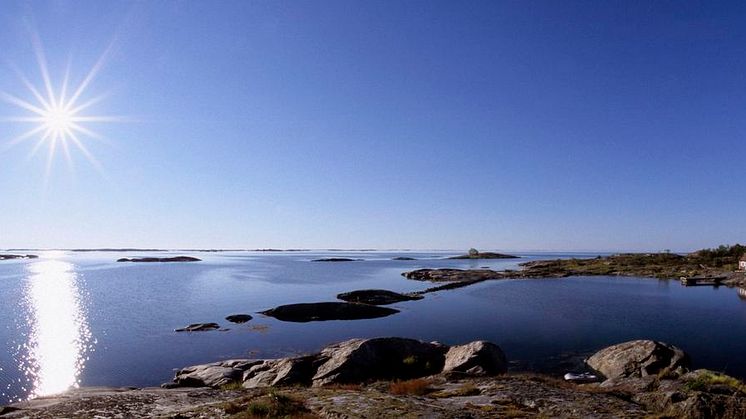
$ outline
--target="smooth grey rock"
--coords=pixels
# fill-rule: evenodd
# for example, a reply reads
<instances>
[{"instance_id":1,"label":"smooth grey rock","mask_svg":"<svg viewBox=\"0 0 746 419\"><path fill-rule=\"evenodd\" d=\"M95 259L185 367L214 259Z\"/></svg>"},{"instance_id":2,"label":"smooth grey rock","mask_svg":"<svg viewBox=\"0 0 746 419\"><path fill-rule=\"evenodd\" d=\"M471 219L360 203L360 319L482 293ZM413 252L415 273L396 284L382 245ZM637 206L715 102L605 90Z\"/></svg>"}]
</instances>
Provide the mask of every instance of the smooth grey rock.
<instances>
[{"instance_id":1,"label":"smooth grey rock","mask_svg":"<svg viewBox=\"0 0 746 419\"><path fill-rule=\"evenodd\" d=\"M507 370L507 361L505 355L499 346L486 341L476 341L463 345L452 346L445 355L445 363L443 368L443 372L461 372L476 375L493 375L505 373Z\"/></svg>"},{"instance_id":2,"label":"smooth grey rock","mask_svg":"<svg viewBox=\"0 0 746 419\"><path fill-rule=\"evenodd\" d=\"M244 371L254 365L262 363L262 360L256 360L240 359L238 360L231 360L187 367L177 371L174 380L174 384L179 387L209 387L218 388L224 385L241 381L244 375Z\"/></svg>"},{"instance_id":3,"label":"smooth grey rock","mask_svg":"<svg viewBox=\"0 0 746 419\"><path fill-rule=\"evenodd\" d=\"M267 360L260 364L254 365L243 373L243 388L249 388L275 386L303 385L307 386L311 384L311 380L315 372L316 356L305 356L307 357L287 358L272 360Z\"/></svg>"},{"instance_id":4,"label":"smooth grey rock","mask_svg":"<svg viewBox=\"0 0 746 419\"><path fill-rule=\"evenodd\" d=\"M319 357L320 364L313 378L313 386L319 386L338 383L358 383L376 379L407 379L430 375L440 372L444 364L446 348L412 339L389 337L391 338L353 339L323 348Z\"/></svg>"},{"instance_id":5,"label":"smooth grey rock","mask_svg":"<svg viewBox=\"0 0 746 419\"><path fill-rule=\"evenodd\" d=\"M666 369L672 372L682 373L688 371L690 367L690 361L688 356L683 350L668 344L651 340L636 340L622 343L605 348L592 355L587 361L588 365L601 373L608 379L632 377L643 377L656 374Z\"/></svg>"}]
</instances>

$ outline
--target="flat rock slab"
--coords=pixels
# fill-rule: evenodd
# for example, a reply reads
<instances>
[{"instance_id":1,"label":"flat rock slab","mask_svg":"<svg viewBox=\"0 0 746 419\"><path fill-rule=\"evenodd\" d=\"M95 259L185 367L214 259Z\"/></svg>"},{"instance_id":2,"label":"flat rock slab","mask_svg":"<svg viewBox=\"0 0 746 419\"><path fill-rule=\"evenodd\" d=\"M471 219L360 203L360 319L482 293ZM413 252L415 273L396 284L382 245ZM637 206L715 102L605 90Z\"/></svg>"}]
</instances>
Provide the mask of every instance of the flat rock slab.
<instances>
[{"instance_id":1,"label":"flat rock slab","mask_svg":"<svg viewBox=\"0 0 746 419\"><path fill-rule=\"evenodd\" d=\"M235 315L230 315L225 318L228 321L234 323L240 324L245 323L249 321L253 318L251 315L245 314L233 314Z\"/></svg>"},{"instance_id":2,"label":"flat rock slab","mask_svg":"<svg viewBox=\"0 0 746 419\"><path fill-rule=\"evenodd\" d=\"M118 262L137 262L141 263L164 262L194 262L201 261L201 259L195 257L187 256L178 256L174 257L169 257L163 258L153 257L131 258L121 258L116 261Z\"/></svg>"},{"instance_id":3,"label":"flat rock slab","mask_svg":"<svg viewBox=\"0 0 746 419\"><path fill-rule=\"evenodd\" d=\"M402 294L391 291L378 289L374 289L372 290L361 290L338 294L337 298L344 301L354 303L360 303L374 305L386 305L398 302L423 299L421 295Z\"/></svg>"},{"instance_id":4,"label":"flat rock slab","mask_svg":"<svg viewBox=\"0 0 746 419\"><path fill-rule=\"evenodd\" d=\"M307 303L283 305L260 313L283 321L296 322L326 321L329 320L353 320L378 318L387 316L400 312L394 309L363 304L336 302L322 302L318 303Z\"/></svg>"},{"instance_id":5,"label":"flat rock slab","mask_svg":"<svg viewBox=\"0 0 746 419\"><path fill-rule=\"evenodd\" d=\"M459 381L448 381L438 377L431 380L432 390L447 397L400 395L390 393L388 383L383 382L357 389L310 387L278 388L276 392L302 402L312 415L329 418L465 418L529 417L578 418L636 418L650 415L640 405L609 394L581 392L575 386L566 386L530 376L502 376L488 379L474 379ZM174 389L146 388L142 389L124 388L81 388L58 395L14 404L16 410L3 414L3 418L141 417L220 418L234 417L236 411L246 411L251 403L266 395L266 390L260 389L223 390L207 388L186 388ZM467 388L472 390L465 396L459 396Z\"/></svg>"}]
</instances>

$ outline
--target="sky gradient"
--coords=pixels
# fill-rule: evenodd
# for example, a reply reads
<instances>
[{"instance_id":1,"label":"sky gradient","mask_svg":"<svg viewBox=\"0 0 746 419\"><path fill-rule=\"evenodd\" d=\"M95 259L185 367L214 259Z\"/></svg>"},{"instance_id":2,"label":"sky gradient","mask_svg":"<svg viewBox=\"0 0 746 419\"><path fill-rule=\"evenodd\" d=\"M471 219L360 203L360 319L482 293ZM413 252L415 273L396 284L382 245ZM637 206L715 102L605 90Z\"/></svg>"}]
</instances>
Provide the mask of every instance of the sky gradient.
<instances>
[{"instance_id":1,"label":"sky gradient","mask_svg":"<svg viewBox=\"0 0 746 419\"><path fill-rule=\"evenodd\" d=\"M12 69L17 67L40 87L42 82L29 33L38 32L54 84L59 84L69 58L72 84L79 82L108 46L111 50L87 92L107 95L89 110L94 114L127 116L127 122L89 124L107 140L85 139L85 145L102 165L103 174L73 149L71 168L59 152L45 182L45 149L28 159L35 140L4 149L3 144L30 126L0 120L0 248L158 247L163 248L377 248L541 250L687 250L745 241L746 117L746 4L738 2L531 2L341 1L129 2L5 1L0 11L0 90L29 100L31 96ZM0 101L0 116L23 116L29 113Z\"/></svg>"}]
</instances>

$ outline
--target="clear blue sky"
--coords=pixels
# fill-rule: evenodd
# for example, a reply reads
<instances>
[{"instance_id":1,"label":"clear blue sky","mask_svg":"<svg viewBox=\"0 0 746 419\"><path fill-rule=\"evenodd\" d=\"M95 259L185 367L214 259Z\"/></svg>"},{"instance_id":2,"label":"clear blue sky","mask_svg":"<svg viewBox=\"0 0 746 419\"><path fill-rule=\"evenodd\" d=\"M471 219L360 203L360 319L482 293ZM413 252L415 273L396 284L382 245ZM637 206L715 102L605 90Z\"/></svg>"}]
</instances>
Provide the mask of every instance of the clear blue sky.
<instances>
[{"instance_id":1,"label":"clear blue sky","mask_svg":"<svg viewBox=\"0 0 746 419\"><path fill-rule=\"evenodd\" d=\"M55 86L60 83L69 56L72 63L71 81L79 82L111 41L114 48L85 94L108 93L105 99L86 110L93 114L128 116L128 122L89 124L109 141L87 138L85 144L103 166L103 176L77 150L72 150L73 170L59 152L45 184L45 150L28 159L35 140L0 150L0 247L297 247L452 248L580 250L687 250L746 240L746 141L746 3L702 2L493 1L483 2L389 1L344 1L126 2L4 1L0 10L0 90L32 100L10 65L18 66L36 85L42 85L28 30L39 31ZM0 142L5 142L30 126L0 121ZM28 115L11 104L1 103L1 116Z\"/></svg>"}]
</instances>

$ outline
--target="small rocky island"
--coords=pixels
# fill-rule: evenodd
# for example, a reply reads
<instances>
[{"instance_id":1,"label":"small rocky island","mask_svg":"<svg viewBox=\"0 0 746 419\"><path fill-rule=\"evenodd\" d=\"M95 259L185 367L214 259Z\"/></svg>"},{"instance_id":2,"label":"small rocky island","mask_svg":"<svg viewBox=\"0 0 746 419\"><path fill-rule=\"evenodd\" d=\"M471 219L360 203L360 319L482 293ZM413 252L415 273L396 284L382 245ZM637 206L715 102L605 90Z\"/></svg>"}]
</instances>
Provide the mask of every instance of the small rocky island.
<instances>
[{"instance_id":1,"label":"small rocky island","mask_svg":"<svg viewBox=\"0 0 746 419\"><path fill-rule=\"evenodd\" d=\"M195 257L187 256L177 256L173 257L152 257L130 258L121 258L116 261L119 262L134 262L143 263L166 262L194 262L201 261L201 259Z\"/></svg>"},{"instance_id":2,"label":"small rocky island","mask_svg":"<svg viewBox=\"0 0 746 419\"><path fill-rule=\"evenodd\" d=\"M248 417L345 418L388 418L411 417L444 418L550 417L565 418L743 418L746 414L746 384L732 377L708 370L691 370L691 361L683 350L665 343L649 340L629 341L603 348L588 359L588 366L602 377L595 383L575 384L545 375L507 372L508 359L499 346L483 340L453 346L404 338L388 337L369 339L353 339L325 347L318 353L281 359L235 359L183 368L177 371L173 381L158 388L84 388L0 408L0 416L11 418L83 417L112 417L229 418Z\"/></svg>"},{"instance_id":3,"label":"small rocky island","mask_svg":"<svg viewBox=\"0 0 746 419\"><path fill-rule=\"evenodd\" d=\"M349 320L370 319L384 317L400 312L395 309L372 305L342 302L320 302L318 303L304 303L283 305L259 313L261 314L275 318L282 321L295 322L302 322L338 320Z\"/></svg>"},{"instance_id":4,"label":"small rocky island","mask_svg":"<svg viewBox=\"0 0 746 419\"><path fill-rule=\"evenodd\" d=\"M473 259L477 260L482 259L507 259L520 258L517 256L512 255L490 252L479 252L477 249L471 248L467 254L463 255L455 256L447 258L450 259L454 259L458 260L463 259Z\"/></svg>"},{"instance_id":5,"label":"small rocky island","mask_svg":"<svg viewBox=\"0 0 746 419\"><path fill-rule=\"evenodd\" d=\"M337 298L347 302L374 305L386 305L404 301L419 300L425 297L417 294L402 294L387 290L377 289L372 290L361 290L343 293L337 295Z\"/></svg>"}]
</instances>

